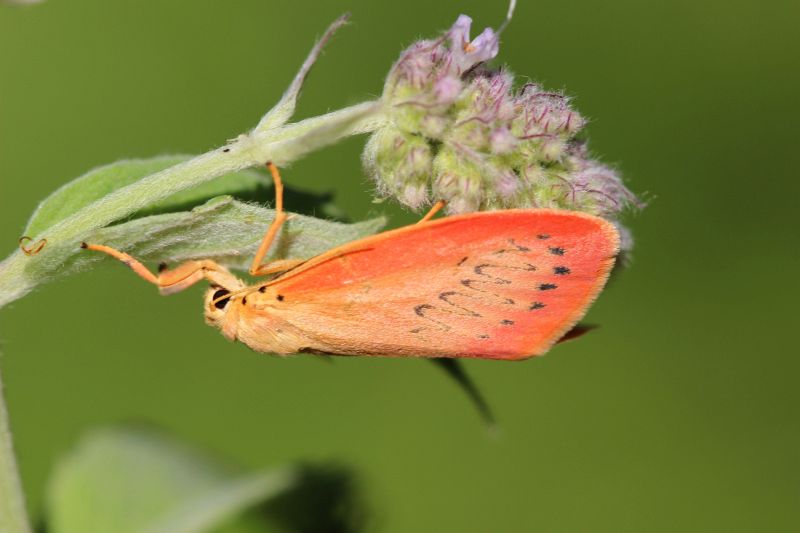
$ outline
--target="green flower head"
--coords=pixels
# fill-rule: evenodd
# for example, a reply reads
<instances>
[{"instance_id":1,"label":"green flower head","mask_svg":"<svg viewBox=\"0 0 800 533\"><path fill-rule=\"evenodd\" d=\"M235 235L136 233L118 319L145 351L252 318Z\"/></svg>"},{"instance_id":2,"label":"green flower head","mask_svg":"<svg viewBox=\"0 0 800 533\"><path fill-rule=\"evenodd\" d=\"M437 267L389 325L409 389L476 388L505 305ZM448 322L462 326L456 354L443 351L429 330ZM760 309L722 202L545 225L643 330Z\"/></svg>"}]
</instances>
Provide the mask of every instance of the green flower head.
<instances>
[{"instance_id":1,"label":"green flower head","mask_svg":"<svg viewBox=\"0 0 800 533\"><path fill-rule=\"evenodd\" d=\"M615 220L626 207L639 205L637 198L626 188L615 170L592 158L580 135L587 122L572 106L569 98L560 92L548 91L531 82L516 90L513 75L505 69L490 69L485 64L499 53L499 32L486 28L475 40L470 40L471 18L462 14L450 29L437 39L416 42L403 52L388 74L382 97L389 119L368 141L363 154L363 163L382 197L392 197L416 211L438 200L446 200L450 214L491 209L538 207L578 210Z\"/></svg>"}]
</instances>

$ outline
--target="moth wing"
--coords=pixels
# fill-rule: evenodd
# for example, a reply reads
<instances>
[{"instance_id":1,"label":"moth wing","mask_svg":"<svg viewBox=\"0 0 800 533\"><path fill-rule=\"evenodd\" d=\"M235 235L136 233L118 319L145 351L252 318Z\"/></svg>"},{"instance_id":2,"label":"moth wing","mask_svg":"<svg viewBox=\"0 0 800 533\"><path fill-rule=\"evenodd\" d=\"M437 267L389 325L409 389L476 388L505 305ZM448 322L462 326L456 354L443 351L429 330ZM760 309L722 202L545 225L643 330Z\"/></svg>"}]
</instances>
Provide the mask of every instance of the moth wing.
<instances>
[{"instance_id":1,"label":"moth wing","mask_svg":"<svg viewBox=\"0 0 800 533\"><path fill-rule=\"evenodd\" d=\"M569 211L547 210L507 210L448 217L375 235L326 252L269 284L281 297L268 312L294 330L302 331L306 350L349 355L364 355L520 359L544 353L579 320L604 286L617 254L619 238L615 227L604 219Z\"/></svg>"}]
</instances>

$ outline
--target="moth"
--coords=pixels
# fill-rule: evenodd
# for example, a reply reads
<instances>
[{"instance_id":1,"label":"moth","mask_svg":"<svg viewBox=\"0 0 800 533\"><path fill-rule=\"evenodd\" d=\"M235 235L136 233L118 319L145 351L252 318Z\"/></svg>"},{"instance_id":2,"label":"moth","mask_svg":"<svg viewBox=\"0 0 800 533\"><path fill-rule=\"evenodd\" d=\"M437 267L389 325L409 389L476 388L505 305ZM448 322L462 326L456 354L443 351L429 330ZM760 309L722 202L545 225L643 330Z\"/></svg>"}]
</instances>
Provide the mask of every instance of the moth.
<instances>
[{"instance_id":1,"label":"moth","mask_svg":"<svg viewBox=\"0 0 800 533\"><path fill-rule=\"evenodd\" d=\"M124 262L138 275L157 286L162 294L176 293L204 279L211 283L204 297L205 320L231 341L240 341L257 352L280 354L308 353L340 355L517 360L544 354L576 325L603 288L619 251L619 236L615 227L605 219L577 212L546 209L521 209L481 212L431 219L444 203L438 203L419 223L367 237L332 249L308 260L286 259L262 263L287 216L283 209L283 186L277 167L267 164L275 184L276 213L254 257L249 273L255 277L271 276L251 286L212 260L194 260L154 274L130 255L101 244L82 244L83 248L107 254Z\"/></svg>"}]
</instances>

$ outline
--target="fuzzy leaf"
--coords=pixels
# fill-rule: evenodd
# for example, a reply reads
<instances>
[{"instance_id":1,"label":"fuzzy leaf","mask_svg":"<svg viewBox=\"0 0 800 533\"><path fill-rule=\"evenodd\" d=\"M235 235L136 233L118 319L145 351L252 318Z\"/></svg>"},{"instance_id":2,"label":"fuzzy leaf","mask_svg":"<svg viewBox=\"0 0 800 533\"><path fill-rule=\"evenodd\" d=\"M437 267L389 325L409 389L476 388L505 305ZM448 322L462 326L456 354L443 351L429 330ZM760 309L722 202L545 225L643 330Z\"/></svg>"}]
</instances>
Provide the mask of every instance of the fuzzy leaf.
<instances>
[{"instance_id":1,"label":"fuzzy leaf","mask_svg":"<svg viewBox=\"0 0 800 533\"><path fill-rule=\"evenodd\" d=\"M242 270L247 269L268 225L274 218L274 210L234 200L229 195L215 198L191 211L149 216L99 230L92 235L91 242L106 244L124 250L143 261L162 261L175 262L204 258L213 259L230 268ZM385 222L382 218L349 224L294 214L285 224L268 258L309 258L333 247L374 233L382 228ZM100 255L84 252L74 257L70 263L71 269L79 268L89 263L104 258Z\"/></svg>"},{"instance_id":2,"label":"fuzzy leaf","mask_svg":"<svg viewBox=\"0 0 800 533\"><path fill-rule=\"evenodd\" d=\"M350 15L343 15L331 24L318 42L314 46L290 85L278 103L271 110L267 112L256 127L258 131L270 130L286 123L294 113L298 96L305 80L313 65L319 57L324 47L336 31L348 21Z\"/></svg>"},{"instance_id":3,"label":"fuzzy leaf","mask_svg":"<svg viewBox=\"0 0 800 533\"><path fill-rule=\"evenodd\" d=\"M120 204L119 195L146 182L161 184L156 178L170 173L183 173L182 165L203 165L183 156L167 156L145 160L121 161L92 171L59 189L42 202L31 218L25 233L35 239L46 238L48 242L41 252L28 258L19 251L0 263L0 308L37 286L103 258L100 254L87 253L79 248L81 241L109 245L125 251L144 261L178 261L197 258L215 259L231 268L245 270L274 215L273 211L257 205L234 200L229 194L262 202L273 195L271 181L264 173L254 170L229 171L216 178L166 195L150 204L132 199L139 209L122 211L124 222L117 222L114 217L99 211L106 210L105 203ZM301 215L292 215L268 259L288 257L307 258L333 247L378 231L385 224L382 218L350 225ZM303 192L286 187L284 196L286 205L297 210L342 219L342 214L331 201L331 195Z\"/></svg>"},{"instance_id":4,"label":"fuzzy leaf","mask_svg":"<svg viewBox=\"0 0 800 533\"><path fill-rule=\"evenodd\" d=\"M32 237L37 235L97 200L142 178L183 162L189 160L191 156L181 155L171 155L144 159L123 160L94 169L62 186L40 203L29 221L24 233ZM252 170L243 170L230 173L196 187L181 191L133 215L134 218L147 214L160 213L190 208L210 198L224 194L242 196L262 187L271 182L264 175Z\"/></svg>"},{"instance_id":5,"label":"fuzzy leaf","mask_svg":"<svg viewBox=\"0 0 800 533\"><path fill-rule=\"evenodd\" d=\"M249 518L235 519L241 512L254 505L265 502L296 487L301 475L299 469L285 468L251 474L242 474L222 465L196 450L155 432L131 428L97 430L82 440L77 449L59 463L49 483L47 496L48 530L54 533L116 532L183 533L207 531L224 531L228 533L246 533L269 530L266 522Z\"/></svg>"}]
</instances>

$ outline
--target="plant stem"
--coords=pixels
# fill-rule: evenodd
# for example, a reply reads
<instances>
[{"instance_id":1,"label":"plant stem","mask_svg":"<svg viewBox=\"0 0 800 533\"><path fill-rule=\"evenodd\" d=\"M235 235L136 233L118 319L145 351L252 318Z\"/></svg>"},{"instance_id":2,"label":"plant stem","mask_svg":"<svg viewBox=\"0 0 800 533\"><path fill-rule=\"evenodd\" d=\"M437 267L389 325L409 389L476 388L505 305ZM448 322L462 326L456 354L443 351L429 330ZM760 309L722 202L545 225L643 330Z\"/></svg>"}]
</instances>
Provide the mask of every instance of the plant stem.
<instances>
[{"instance_id":1,"label":"plant stem","mask_svg":"<svg viewBox=\"0 0 800 533\"><path fill-rule=\"evenodd\" d=\"M36 284L35 280L23 274L24 270L24 260L25 256L18 250L0 263L0 308L7 304L20 298L32 289Z\"/></svg>"},{"instance_id":2,"label":"plant stem","mask_svg":"<svg viewBox=\"0 0 800 533\"><path fill-rule=\"evenodd\" d=\"M187 161L151 175L101 198L48 229L34 239L47 238L47 249L35 256L26 256L19 249L0 263L0 308L24 295L34 287L53 275L70 256L79 252L79 244L94 231L183 190L191 188L227 173L263 164L270 159L280 165L292 162L312 151L333 143L344 137L374 130L386 120L377 102L366 102L343 109L266 131L257 131L241 136L224 147L215 149Z\"/></svg>"},{"instance_id":3,"label":"plant stem","mask_svg":"<svg viewBox=\"0 0 800 533\"><path fill-rule=\"evenodd\" d=\"M0 533L27 533L31 531L26 512L24 494L15 458L7 411L3 392L1 374L0 375Z\"/></svg>"},{"instance_id":4,"label":"plant stem","mask_svg":"<svg viewBox=\"0 0 800 533\"><path fill-rule=\"evenodd\" d=\"M313 151L347 136L374 130L386 121L379 103L365 102L317 117L263 131L257 130L241 136L224 147L216 149L135 182L100 199L46 230L46 234L35 238L47 237L48 247L42 254L27 256L17 250L0 263L0 308L21 297L48 278L53 276L69 257L79 252L79 244L94 231L183 190L191 188L227 173L262 164L269 160L282 164L287 164ZM0 533L29 533L31 530L26 513L24 496L14 454L8 416L2 393L2 381L0 375Z\"/></svg>"}]
</instances>

